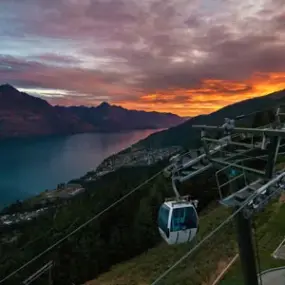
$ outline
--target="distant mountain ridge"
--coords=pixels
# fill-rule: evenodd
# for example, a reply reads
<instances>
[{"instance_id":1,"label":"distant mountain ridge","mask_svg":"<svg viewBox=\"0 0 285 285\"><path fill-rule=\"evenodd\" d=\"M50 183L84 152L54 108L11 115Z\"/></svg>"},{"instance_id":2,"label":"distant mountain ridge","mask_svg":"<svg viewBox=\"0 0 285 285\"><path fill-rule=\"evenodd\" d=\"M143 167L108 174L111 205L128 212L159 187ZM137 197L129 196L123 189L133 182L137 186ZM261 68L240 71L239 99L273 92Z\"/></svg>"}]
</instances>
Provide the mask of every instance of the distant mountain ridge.
<instances>
[{"instance_id":1,"label":"distant mountain ridge","mask_svg":"<svg viewBox=\"0 0 285 285\"><path fill-rule=\"evenodd\" d=\"M75 106L73 107L53 106L44 100L19 91L9 84L0 85L0 138L23 137L34 136L71 134L89 132L109 132L144 129L153 129L168 128L179 124L185 121L186 119L170 113L149 112L132 110L128 110L118 106L114 106L104 102L96 107Z\"/></svg>"},{"instance_id":2,"label":"distant mountain ridge","mask_svg":"<svg viewBox=\"0 0 285 285\"><path fill-rule=\"evenodd\" d=\"M127 110L120 106L111 105L103 101L99 106L95 107L76 106L70 107L55 106L55 109L62 113L69 114L75 114L89 124L99 126L100 131L112 131L130 129L148 129L169 127L183 122L187 120L176 115L169 113L149 112L133 110Z\"/></svg>"}]
</instances>

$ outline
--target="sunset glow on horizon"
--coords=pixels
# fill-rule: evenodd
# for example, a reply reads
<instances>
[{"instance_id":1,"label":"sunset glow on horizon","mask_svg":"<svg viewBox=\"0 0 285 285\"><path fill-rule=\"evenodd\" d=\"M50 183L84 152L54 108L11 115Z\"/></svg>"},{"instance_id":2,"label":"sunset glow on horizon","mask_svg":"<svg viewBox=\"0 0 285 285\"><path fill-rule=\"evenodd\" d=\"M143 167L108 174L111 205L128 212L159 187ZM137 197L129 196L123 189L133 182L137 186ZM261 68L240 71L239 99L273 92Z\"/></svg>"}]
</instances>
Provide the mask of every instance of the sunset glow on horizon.
<instances>
[{"instance_id":1,"label":"sunset glow on horizon","mask_svg":"<svg viewBox=\"0 0 285 285\"><path fill-rule=\"evenodd\" d=\"M237 0L149 0L145 1L133 0L33 0L18 1L2 0L0 4L0 84L8 83L23 91L40 97L55 105L78 105L95 106L104 101L130 109L176 113L182 116L193 116L210 113L227 105L243 100L265 95L285 88L285 6L282 0Z\"/></svg>"},{"instance_id":2,"label":"sunset glow on horizon","mask_svg":"<svg viewBox=\"0 0 285 285\"><path fill-rule=\"evenodd\" d=\"M265 74L266 77L259 81L254 77L250 80L239 82L212 80L205 80L203 83L202 88L187 90L178 90L174 92L149 94L142 96L141 100L138 104L134 104L126 102L121 102L121 105L129 109L145 110L150 111L172 112L182 116L196 116L202 114L208 114L231 104L244 100L262 96L285 89L285 73L279 73L277 74ZM219 86L227 89L227 92L217 92L215 88ZM247 91L245 91L246 86L252 87ZM177 98L181 101L174 102Z\"/></svg>"}]
</instances>

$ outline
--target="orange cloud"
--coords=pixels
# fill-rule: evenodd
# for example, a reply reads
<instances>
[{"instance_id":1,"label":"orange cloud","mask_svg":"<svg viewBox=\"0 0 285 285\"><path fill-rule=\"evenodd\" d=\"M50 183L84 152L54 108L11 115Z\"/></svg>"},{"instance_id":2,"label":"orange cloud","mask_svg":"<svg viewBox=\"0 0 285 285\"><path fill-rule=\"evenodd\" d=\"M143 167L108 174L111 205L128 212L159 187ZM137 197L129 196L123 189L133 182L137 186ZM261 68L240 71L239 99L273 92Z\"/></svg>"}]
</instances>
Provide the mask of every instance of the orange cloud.
<instances>
[{"instance_id":1,"label":"orange cloud","mask_svg":"<svg viewBox=\"0 0 285 285\"><path fill-rule=\"evenodd\" d=\"M169 91L143 95L137 102L132 102L124 101L119 103L123 106L130 109L165 112L170 112L178 114L182 116L195 116L201 114L207 114L234 103L244 100L266 95L268 94L285 88L285 73L272 73L268 74L260 73L255 73L251 78L243 82L207 79L203 81L201 87L184 90L173 90Z\"/></svg>"}]
</instances>

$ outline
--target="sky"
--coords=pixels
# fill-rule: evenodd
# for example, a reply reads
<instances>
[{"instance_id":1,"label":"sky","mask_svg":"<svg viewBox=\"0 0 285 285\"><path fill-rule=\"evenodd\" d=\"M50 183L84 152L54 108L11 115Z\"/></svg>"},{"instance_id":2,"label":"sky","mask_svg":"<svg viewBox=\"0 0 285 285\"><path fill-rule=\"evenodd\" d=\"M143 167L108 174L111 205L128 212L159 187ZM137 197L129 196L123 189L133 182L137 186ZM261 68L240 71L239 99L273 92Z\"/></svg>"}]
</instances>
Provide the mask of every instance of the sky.
<instances>
[{"instance_id":1,"label":"sky","mask_svg":"<svg viewBox=\"0 0 285 285\"><path fill-rule=\"evenodd\" d=\"M152 111L171 112L183 116L192 116L209 113L229 104L262 95L285 88L285 0L96 0L0 0L0 84L8 83L23 91L33 95L39 96L54 105L97 105L104 101L131 109Z\"/></svg>"}]
</instances>

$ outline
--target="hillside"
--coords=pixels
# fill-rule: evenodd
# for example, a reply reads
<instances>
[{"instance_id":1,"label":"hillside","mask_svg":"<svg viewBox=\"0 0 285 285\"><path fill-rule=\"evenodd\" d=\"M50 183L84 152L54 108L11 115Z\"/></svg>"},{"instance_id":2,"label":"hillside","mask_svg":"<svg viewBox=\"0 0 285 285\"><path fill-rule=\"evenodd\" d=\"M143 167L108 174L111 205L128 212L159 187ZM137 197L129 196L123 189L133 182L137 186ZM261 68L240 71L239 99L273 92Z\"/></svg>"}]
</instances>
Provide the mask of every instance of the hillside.
<instances>
[{"instance_id":1,"label":"hillside","mask_svg":"<svg viewBox=\"0 0 285 285\"><path fill-rule=\"evenodd\" d=\"M218 233L179 265L162 280L159 284L170 285L211 285L222 270L237 253L237 248L235 231L231 223L226 226ZM150 284L194 246L190 244L183 245L171 246L161 243L161 244L145 253L127 262L115 266L108 272L102 275L95 280L86 283L86 285L145 285ZM275 201L256 219L257 230L257 237L262 270L285 265L285 261L276 260L271 255L284 237L285 233L285 227L283 222L285 217L285 207L284 202L280 199ZM221 206L217 206L200 216L200 231L197 238L197 242L208 234L228 216L230 212ZM239 258L219 284L221 285L238 285L242 284L242 276L239 262Z\"/></svg>"},{"instance_id":2,"label":"hillside","mask_svg":"<svg viewBox=\"0 0 285 285\"><path fill-rule=\"evenodd\" d=\"M178 145L184 147L197 147L200 143L200 131L192 128L192 125L199 124L219 125L224 123L224 118L234 118L241 115L263 110L266 110L282 103L285 104L285 89L280 91L269 94L265 96L242 101L225 107L208 115L203 115L195 117L179 125L163 131L152 134L147 138L139 142L137 146L154 147L164 147ZM252 118L249 118L249 121L245 122L248 124L252 124Z\"/></svg>"},{"instance_id":3,"label":"hillside","mask_svg":"<svg viewBox=\"0 0 285 285\"><path fill-rule=\"evenodd\" d=\"M88 132L108 132L143 129L148 129L167 128L182 123L185 119L173 114L167 113L148 112L128 110L118 106L114 106L104 103L96 107L67 107L53 106L44 100L19 91L10 85L6 84L0 86L0 138L52 135L61 135Z\"/></svg>"}]
</instances>

